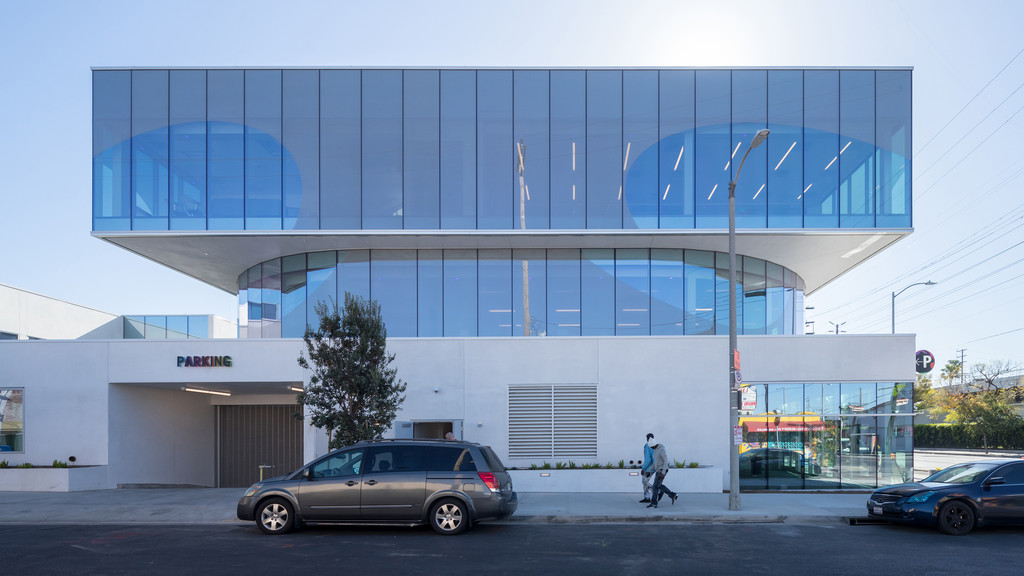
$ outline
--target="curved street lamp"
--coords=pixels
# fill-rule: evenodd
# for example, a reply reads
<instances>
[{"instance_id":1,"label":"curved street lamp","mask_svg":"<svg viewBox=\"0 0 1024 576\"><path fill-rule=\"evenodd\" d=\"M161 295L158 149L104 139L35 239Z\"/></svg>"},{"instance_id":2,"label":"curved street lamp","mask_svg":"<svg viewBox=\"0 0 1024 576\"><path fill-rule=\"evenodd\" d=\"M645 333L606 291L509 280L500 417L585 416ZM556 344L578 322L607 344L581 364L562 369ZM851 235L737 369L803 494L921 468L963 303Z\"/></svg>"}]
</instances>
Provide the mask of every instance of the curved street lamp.
<instances>
[{"instance_id":1,"label":"curved street lamp","mask_svg":"<svg viewBox=\"0 0 1024 576\"><path fill-rule=\"evenodd\" d=\"M729 200L729 233L728 238L729 254L729 370L730 424L730 467L729 510L740 510L739 470L739 447L734 438L735 432L739 425L738 411L740 400L740 392L736 384L737 328L736 318L737 310L735 288L736 255L735 240L735 187L743 165L748 154L765 140L769 134L769 129L761 129L755 135L737 168L735 176L728 184Z\"/></svg>"},{"instance_id":2,"label":"curved street lamp","mask_svg":"<svg viewBox=\"0 0 1024 576\"><path fill-rule=\"evenodd\" d=\"M892 292L892 313L891 317L892 329L892 334L895 334L895 301L896 297L911 287L919 285L930 286L936 285L937 283L929 280L925 282L919 282L908 285L898 292Z\"/></svg>"}]
</instances>

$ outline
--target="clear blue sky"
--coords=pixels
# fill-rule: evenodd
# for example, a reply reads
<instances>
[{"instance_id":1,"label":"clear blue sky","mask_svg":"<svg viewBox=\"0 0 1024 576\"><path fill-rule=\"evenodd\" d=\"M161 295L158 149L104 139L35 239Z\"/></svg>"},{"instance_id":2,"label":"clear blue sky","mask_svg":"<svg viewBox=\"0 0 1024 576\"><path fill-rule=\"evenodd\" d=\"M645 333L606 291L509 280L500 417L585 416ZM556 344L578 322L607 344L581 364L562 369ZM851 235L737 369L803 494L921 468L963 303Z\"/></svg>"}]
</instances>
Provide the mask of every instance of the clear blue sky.
<instances>
[{"instance_id":1,"label":"clear blue sky","mask_svg":"<svg viewBox=\"0 0 1024 576\"><path fill-rule=\"evenodd\" d=\"M896 301L897 332L918 332L918 347L933 351L940 365L965 348L967 363L1001 360L1024 361L1024 226L1024 88L1024 56L1013 59L1024 47L1020 34L1024 3L1018 0L961 2L928 0L652 2L526 0L510 2L456 1L180 1L164 3L95 0L91 2L2 2L0 15L0 282L110 312L124 314L212 313L234 320L235 298L91 237L91 66L914 66L914 234L808 298L816 332L835 331L830 320L849 333L886 333L890 331L891 294L914 282L934 280L938 286L909 288Z\"/></svg>"}]
</instances>

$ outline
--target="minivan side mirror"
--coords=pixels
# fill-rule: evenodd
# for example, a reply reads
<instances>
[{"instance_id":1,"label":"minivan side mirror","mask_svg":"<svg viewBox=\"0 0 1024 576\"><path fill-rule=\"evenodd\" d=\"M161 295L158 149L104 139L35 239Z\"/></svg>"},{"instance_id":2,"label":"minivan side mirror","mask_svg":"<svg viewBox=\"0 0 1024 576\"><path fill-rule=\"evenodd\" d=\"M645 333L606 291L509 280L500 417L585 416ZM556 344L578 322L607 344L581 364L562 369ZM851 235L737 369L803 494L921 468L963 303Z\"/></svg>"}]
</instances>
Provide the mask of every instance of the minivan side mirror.
<instances>
[{"instance_id":1,"label":"minivan side mirror","mask_svg":"<svg viewBox=\"0 0 1024 576\"><path fill-rule=\"evenodd\" d=\"M312 480L314 477L312 471L312 467L308 467L302 472L302 477L306 479L307 480Z\"/></svg>"}]
</instances>

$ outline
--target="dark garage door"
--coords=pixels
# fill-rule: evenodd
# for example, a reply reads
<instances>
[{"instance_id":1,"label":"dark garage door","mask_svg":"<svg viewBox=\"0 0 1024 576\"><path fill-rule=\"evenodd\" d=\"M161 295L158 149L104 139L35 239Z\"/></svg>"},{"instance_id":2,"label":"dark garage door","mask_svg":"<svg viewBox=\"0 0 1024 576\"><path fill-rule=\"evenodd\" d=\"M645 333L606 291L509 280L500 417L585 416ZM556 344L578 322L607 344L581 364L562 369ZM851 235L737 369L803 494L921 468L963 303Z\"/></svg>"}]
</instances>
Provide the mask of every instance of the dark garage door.
<instances>
[{"instance_id":1,"label":"dark garage door","mask_svg":"<svg viewBox=\"0 0 1024 576\"><path fill-rule=\"evenodd\" d=\"M292 415L301 408L296 405L223 405L218 407L218 486L223 487L246 487L260 479L260 466L272 466L264 470L264 479L293 471L302 465L302 436L303 422Z\"/></svg>"}]
</instances>

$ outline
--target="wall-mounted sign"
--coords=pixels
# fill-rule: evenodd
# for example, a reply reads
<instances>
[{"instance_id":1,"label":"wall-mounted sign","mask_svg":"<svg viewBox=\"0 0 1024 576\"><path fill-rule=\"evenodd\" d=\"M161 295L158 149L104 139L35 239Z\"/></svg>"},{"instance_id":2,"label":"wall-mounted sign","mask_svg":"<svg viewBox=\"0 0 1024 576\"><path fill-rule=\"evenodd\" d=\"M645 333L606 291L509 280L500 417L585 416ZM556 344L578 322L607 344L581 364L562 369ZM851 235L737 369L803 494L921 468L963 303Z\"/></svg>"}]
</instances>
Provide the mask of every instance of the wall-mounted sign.
<instances>
[{"instance_id":1,"label":"wall-mounted sign","mask_svg":"<svg viewBox=\"0 0 1024 576\"><path fill-rule=\"evenodd\" d=\"M916 371L919 373L928 373L934 368L935 362L934 356L928 350L920 350L916 352Z\"/></svg>"},{"instance_id":2,"label":"wall-mounted sign","mask_svg":"<svg viewBox=\"0 0 1024 576\"><path fill-rule=\"evenodd\" d=\"M230 356L177 356L177 367L232 367L232 360Z\"/></svg>"}]
</instances>

